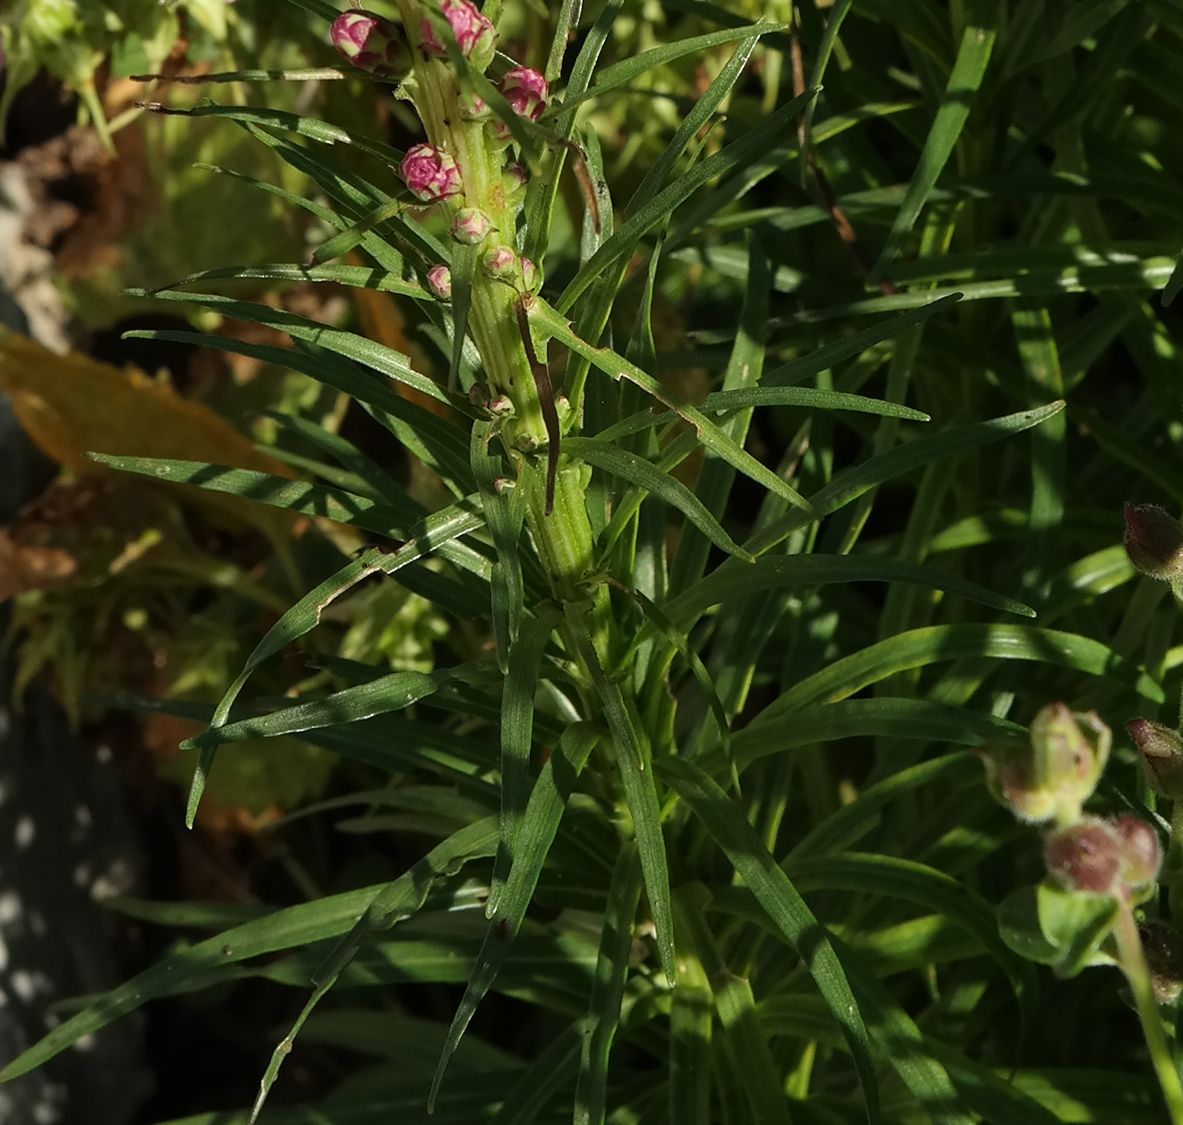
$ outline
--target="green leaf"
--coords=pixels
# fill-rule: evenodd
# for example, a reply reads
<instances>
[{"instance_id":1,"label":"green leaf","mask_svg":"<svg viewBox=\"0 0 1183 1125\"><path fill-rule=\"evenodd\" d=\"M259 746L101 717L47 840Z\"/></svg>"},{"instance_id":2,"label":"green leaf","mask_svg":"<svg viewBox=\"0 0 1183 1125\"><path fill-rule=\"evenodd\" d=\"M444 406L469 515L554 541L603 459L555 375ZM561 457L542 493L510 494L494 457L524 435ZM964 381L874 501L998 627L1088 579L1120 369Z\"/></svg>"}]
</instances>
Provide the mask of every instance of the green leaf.
<instances>
[{"instance_id":1,"label":"green leaf","mask_svg":"<svg viewBox=\"0 0 1183 1125\"><path fill-rule=\"evenodd\" d=\"M225 692L211 719L211 729L225 725L235 701L257 666L315 627L326 607L363 578L376 573L390 574L437 551L443 553L450 542L483 526L483 519L477 514L475 499L471 498L426 518L412 529L413 538L392 554L376 548L367 551L321 583L302 598L275 623L249 656L242 670ZM216 748L212 746L202 750L190 789L186 815L187 826L192 826Z\"/></svg>"},{"instance_id":2,"label":"green leaf","mask_svg":"<svg viewBox=\"0 0 1183 1125\"><path fill-rule=\"evenodd\" d=\"M497 554L491 578L492 622L499 666L505 671L508 667L509 655L523 612L525 596L519 545L526 507L523 491L512 478L506 476L501 458L489 452L489 444L497 430L494 422L478 422L473 425L470 459L482 506Z\"/></svg>"},{"instance_id":3,"label":"green leaf","mask_svg":"<svg viewBox=\"0 0 1183 1125\"><path fill-rule=\"evenodd\" d=\"M469 978L467 986L453 1019L433 1077L428 1102L429 1113L438 1095L446 1069L477 1007L491 987L520 928L576 781L600 735L592 728L581 723L568 728L541 773L530 796L516 839L513 865Z\"/></svg>"},{"instance_id":4,"label":"green leaf","mask_svg":"<svg viewBox=\"0 0 1183 1125\"><path fill-rule=\"evenodd\" d=\"M814 388L774 387L765 386L715 392L708 396L701 408L707 411L725 412L744 408L764 406L794 406L815 409L852 411L923 422L932 420L928 414L903 405L863 396Z\"/></svg>"},{"instance_id":5,"label":"green leaf","mask_svg":"<svg viewBox=\"0 0 1183 1125\"><path fill-rule=\"evenodd\" d=\"M723 850L776 929L803 960L842 1031L856 1064L870 1122L882 1121L878 1089L867 1030L843 968L827 934L783 870L776 863L745 818L710 777L689 762L668 756L658 759L655 766L663 779L689 806L718 846Z\"/></svg>"},{"instance_id":6,"label":"green leaf","mask_svg":"<svg viewBox=\"0 0 1183 1125\"><path fill-rule=\"evenodd\" d=\"M176 994L195 984L210 984L222 970L241 961L338 937L351 929L362 914L377 928L389 926L421 909L434 882L472 860L493 855L497 836L496 818L490 817L466 828L444 841L394 882L332 896L274 912L168 954L155 965L108 992L54 1028L0 1071L0 1082L9 1081L31 1071L79 1041L157 997Z\"/></svg>"},{"instance_id":7,"label":"green leaf","mask_svg":"<svg viewBox=\"0 0 1183 1125\"><path fill-rule=\"evenodd\" d=\"M621 1021L621 1010L633 944L634 925L642 883L635 847L626 844L619 852L605 907L601 939L576 1085L573 1122L577 1125L604 1125L608 1106L608 1072L611 1047Z\"/></svg>"},{"instance_id":8,"label":"green leaf","mask_svg":"<svg viewBox=\"0 0 1183 1125\"><path fill-rule=\"evenodd\" d=\"M868 558L863 556L814 554L810 555L766 555L750 563L731 568L719 568L664 604L663 611L675 624L687 625L711 606L762 590L785 589L820 586L831 583L859 581L908 582L958 594L978 603L1006 612L1033 617L1035 612L1023 604L954 577L941 575L925 565Z\"/></svg>"},{"instance_id":9,"label":"green leaf","mask_svg":"<svg viewBox=\"0 0 1183 1125\"><path fill-rule=\"evenodd\" d=\"M884 640L843 658L792 686L761 714L761 722L810 704L844 699L890 675L934 663L971 657L1039 661L1125 682L1146 698L1159 703L1164 699L1163 690L1156 681L1100 642L1072 633L1020 625L962 624L924 627Z\"/></svg>"},{"instance_id":10,"label":"green leaf","mask_svg":"<svg viewBox=\"0 0 1183 1125\"><path fill-rule=\"evenodd\" d=\"M540 300L535 300L530 309L531 317L547 334L615 379L623 378L635 384L679 415L693 427L703 445L711 452L777 495L798 507L809 508L805 500L779 477L757 461L696 408L687 404L652 377L610 349L594 347L578 337L563 318L552 308Z\"/></svg>"},{"instance_id":11,"label":"green leaf","mask_svg":"<svg viewBox=\"0 0 1183 1125\"><path fill-rule=\"evenodd\" d=\"M448 394L428 378L413 370L408 357L385 346L348 331L341 330L268 305L240 301L220 295L160 290L151 293L141 290L128 290L129 296L142 296L164 301L189 303L208 308L222 315L262 325L285 333L293 339L308 343L353 360L441 402L467 413L472 410L469 405Z\"/></svg>"},{"instance_id":12,"label":"green leaf","mask_svg":"<svg viewBox=\"0 0 1183 1125\"><path fill-rule=\"evenodd\" d=\"M616 760L637 846L654 925L659 958L668 982L672 985L676 980L673 922L668 863L650 745L632 697L624 695L618 683L606 674L595 648L590 628L581 606L571 603L565 607L569 636L600 700L604 716L616 747Z\"/></svg>"},{"instance_id":13,"label":"green leaf","mask_svg":"<svg viewBox=\"0 0 1183 1125\"><path fill-rule=\"evenodd\" d=\"M966 453L973 449L1038 425L1065 408L1062 400L1039 408L985 421L951 428L936 434L926 434L870 458L861 464L838 473L809 500L816 519L832 513L883 483L947 457ZM761 554L811 521L800 513L790 513L757 533L744 545L755 554ZM720 570L738 565L725 560Z\"/></svg>"},{"instance_id":14,"label":"green leaf","mask_svg":"<svg viewBox=\"0 0 1183 1125\"><path fill-rule=\"evenodd\" d=\"M382 503L338 489L252 470L237 469L201 462L135 457L119 457L91 452L89 459L118 470L145 476L158 481L189 485L242 498L299 514L324 518L391 538L403 538L421 513L416 504L395 494L388 499L398 503Z\"/></svg>"},{"instance_id":15,"label":"green leaf","mask_svg":"<svg viewBox=\"0 0 1183 1125\"><path fill-rule=\"evenodd\" d=\"M1002 939L1010 949L1026 959L1053 966L1059 976L1072 977L1088 966L1113 963L1113 957L1100 951L1100 946L1109 935L1118 918L1119 904L1113 896L1063 889L1046 880L1035 887L1027 887L1011 893L998 908L998 926Z\"/></svg>"},{"instance_id":16,"label":"green leaf","mask_svg":"<svg viewBox=\"0 0 1183 1125\"><path fill-rule=\"evenodd\" d=\"M555 304L559 313L568 312L593 283L606 269L632 253L638 239L667 221L676 208L705 184L744 165L754 156L766 150L772 142L801 111L814 95L812 91L793 99L768 116L757 126L717 153L703 160L664 189L659 191L632 212L620 227L578 271Z\"/></svg>"},{"instance_id":17,"label":"green leaf","mask_svg":"<svg viewBox=\"0 0 1183 1125\"><path fill-rule=\"evenodd\" d=\"M553 606L544 606L526 625L511 645L501 700L501 802L499 843L486 910L487 916L493 917L498 907L506 876L511 869L517 850L517 839L529 791L529 761L534 739L535 700L543 654L560 616Z\"/></svg>"},{"instance_id":18,"label":"green leaf","mask_svg":"<svg viewBox=\"0 0 1183 1125\"><path fill-rule=\"evenodd\" d=\"M750 556L731 539L696 495L675 478L661 471L648 461L616 445L593 438L567 437L562 444L566 453L582 459L594 466L626 480L677 509L714 544L722 550L738 557L751 560Z\"/></svg>"},{"instance_id":19,"label":"green leaf","mask_svg":"<svg viewBox=\"0 0 1183 1125\"><path fill-rule=\"evenodd\" d=\"M397 672L378 677L369 682L344 689L325 697L209 729L182 742L181 749L208 749L227 743L257 738L267 738L351 723L400 710L433 693L449 680L469 674L473 667L443 670L431 673Z\"/></svg>"},{"instance_id":20,"label":"green leaf","mask_svg":"<svg viewBox=\"0 0 1183 1125\"><path fill-rule=\"evenodd\" d=\"M966 7L966 21L960 45L941 105L934 119L908 188L880 257L868 280L873 284L897 253L914 224L954 149L969 116L974 97L981 85L993 48L996 35L994 24L999 18L995 6L987 0L970 0Z\"/></svg>"},{"instance_id":21,"label":"green leaf","mask_svg":"<svg viewBox=\"0 0 1183 1125\"><path fill-rule=\"evenodd\" d=\"M353 134L339 126L304 115L267 107L252 107L206 103L187 108L170 107L151 102L148 108L156 112L187 117L215 117L297 135L325 145L340 144L350 146L377 158L387 165L398 166L404 153L375 139Z\"/></svg>"}]
</instances>

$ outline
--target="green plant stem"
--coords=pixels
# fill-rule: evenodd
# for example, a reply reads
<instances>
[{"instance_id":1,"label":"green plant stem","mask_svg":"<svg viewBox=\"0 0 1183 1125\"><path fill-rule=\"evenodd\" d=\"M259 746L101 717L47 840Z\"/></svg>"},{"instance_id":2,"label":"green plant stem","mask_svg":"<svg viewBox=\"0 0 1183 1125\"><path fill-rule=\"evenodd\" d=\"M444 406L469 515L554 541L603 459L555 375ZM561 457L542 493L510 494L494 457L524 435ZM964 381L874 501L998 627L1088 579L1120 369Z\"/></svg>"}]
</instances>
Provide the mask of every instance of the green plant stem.
<instances>
[{"instance_id":1,"label":"green plant stem","mask_svg":"<svg viewBox=\"0 0 1183 1125\"><path fill-rule=\"evenodd\" d=\"M1172 1125L1183 1125L1183 1089L1154 995L1148 967L1132 910L1127 904L1122 904L1114 931L1117 943L1120 965L1130 984L1146 1043L1166 1104Z\"/></svg>"}]
</instances>

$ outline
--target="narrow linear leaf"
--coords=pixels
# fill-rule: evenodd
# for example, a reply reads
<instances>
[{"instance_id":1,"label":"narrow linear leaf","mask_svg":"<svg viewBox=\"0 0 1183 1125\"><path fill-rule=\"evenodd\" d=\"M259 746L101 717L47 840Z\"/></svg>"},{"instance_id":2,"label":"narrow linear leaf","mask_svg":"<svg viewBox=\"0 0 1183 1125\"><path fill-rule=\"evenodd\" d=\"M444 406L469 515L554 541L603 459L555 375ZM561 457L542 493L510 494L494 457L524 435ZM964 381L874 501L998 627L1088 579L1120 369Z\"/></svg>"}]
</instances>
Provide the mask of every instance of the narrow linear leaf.
<instances>
[{"instance_id":1,"label":"narrow linear leaf","mask_svg":"<svg viewBox=\"0 0 1183 1125\"><path fill-rule=\"evenodd\" d=\"M546 333L614 379L624 378L638 386L679 415L693 427L703 445L710 451L730 464L737 470L797 507L810 510L808 504L797 491L744 450L698 409L687 404L652 377L610 349L592 346L575 334L562 316L539 299L531 305L531 315Z\"/></svg>"},{"instance_id":2,"label":"narrow linear leaf","mask_svg":"<svg viewBox=\"0 0 1183 1125\"><path fill-rule=\"evenodd\" d=\"M517 837L514 860L497 910L491 920L464 993L450 1026L432 1081L428 1101L429 1113L435 1104L448 1066L476 1009L493 984L519 930L578 777L601 734L587 724L577 724L568 728L541 772L528 802Z\"/></svg>"},{"instance_id":3,"label":"narrow linear leaf","mask_svg":"<svg viewBox=\"0 0 1183 1125\"><path fill-rule=\"evenodd\" d=\"M595 648L588 622L579 606L569 603L565 608L569 636L600 700L616 749L616 759L636 841L655 930L658 955L668 982L673 985L676 979L673 921L668 862L650 746L632 700L624 696L618 684L606 674Z\"/></svg>"},{"instance_id":4,"label":"narrow linear leaf","mask_svg":"<svg viewBox=\"0 0 1183 1125\"><path fill-rule=\"evenodd\" d=\"M731 539L695 494L675 478L661 471L650 462L616 445L586 437L566 437L563 444L565 453L581 458L596 467L620 477L652 494L679 511L714 544L725 552L750 561L751 557Z\"/></svg>"},{"instance_id":5,"label":"narrow linear leaf","mask_svg":"<svg viewBox=\"0 0 1183 1125\"><path fill-rule=\"evenodd\" d=\"M663 779L689 806L718 846L722 849L778 931L803 960L848 1043L863 1092L869 1122L882 1122L878 1088L867 1029L842 965L827 934L783 870L776 863L742 813L732 803L721 788L691 762L667 756L657 760L656 767Z\"/></svg>"},{"instance_id":6,"label":"narrow linear leaf","mask_svg":"<svg viewBox=\"0 0 1183 1125\"><path fill-rule=\"evenodd\" d=\"M182 991L186 982L207 980L212 973L242 961L335 938L351 930L360 915L369 914L375 925L388 925L418 908L423 902L423 888L474 859L492 856L497 838L496 817L489 817L454 834L426 855L397 880L279 910L168 954L159 962L70 1017L0 1070L0 1082L10 1081L38 1067L82 1039L143 1006L152 999Z\"/></svg>"},{"instance_id":7,"label":"narrow linear leaf","mask_svg":"<svg viewBox=\"0 0 1183 1125\"><path fill-rule=\"evenodd\" d=\"M535 699L543 654L560 616L555 607L544 607L526 625L511 646L501 698L501 800L499 845L490 886L486 915L491 918L497 911L506 877L511 869L516 852L516 842L529 792L529 761L534 739L534 721Z\"/></svg>"},{"instance_id":8,"label":"narrow linear leaf","mask_svg":"<svg viewBox=\"0 0 1183 1125\"><path fill-rule=\"evenodd\" d=\"M228 688L216 708L210 723L210 729L225 726L235 701L248 680L258 666L317 625L325 608L363 578L376 573L392 574L436 551L444 553L450 542L483 526L474 497L426 518L411 529L412 538L393 554L380 549L369 550L328 578L303 597L275 623L249 656L242 670ZM217 748L212 745L202 749L191 784L185 822L191 828Z\"/></svg>"},{"instance_id":9,"label":"narrow linear leaf","mask_svg":"<svg viewBox=\"0 0 1183 1125\"><path fill-rule=\"evenodd\" d=\"M601 938L584 1036L575 1094L574 1125L604 1125L608 1107L608 1069L612 1043L618 1029L633 943L634 925L641 889L641 873L634 846L628 845L620 849L605 906Z\"/></svg>"}]
</instances>

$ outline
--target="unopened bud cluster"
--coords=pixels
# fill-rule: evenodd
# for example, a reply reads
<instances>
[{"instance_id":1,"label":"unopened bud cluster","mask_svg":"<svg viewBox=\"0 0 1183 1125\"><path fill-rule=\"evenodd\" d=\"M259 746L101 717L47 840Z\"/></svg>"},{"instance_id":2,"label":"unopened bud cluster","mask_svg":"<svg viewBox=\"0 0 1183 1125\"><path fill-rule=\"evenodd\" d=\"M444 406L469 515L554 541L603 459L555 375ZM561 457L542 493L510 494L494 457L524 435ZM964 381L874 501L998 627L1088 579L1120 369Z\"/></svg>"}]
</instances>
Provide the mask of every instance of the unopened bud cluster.
<instances>
[{"instance_id":1,"label":"unopened bud cluster","mask_svg":"<svg viewBox=\"0 0 1183 1125\"><path fill-rule=\"evenodd\" d=\"M1084 814L1083 805L1092 797L1110 754L1111 732L1095 713L1077 713L1061 702L1043 707L1031 724L1028 745L991 748L983 753L989 787L994 796L1024 822L1052 825L1044 840L1044 856L1049 878L1066 889L1111 896L1131 904L1144 901L1154 889L1162 862L1157 831L1145 821L1128 815L1109 820ZM1139 731L1154 729L1145 739L1157 748L1168 743L1155 724L1139 719Z\"/></svg>"}]
</instances>

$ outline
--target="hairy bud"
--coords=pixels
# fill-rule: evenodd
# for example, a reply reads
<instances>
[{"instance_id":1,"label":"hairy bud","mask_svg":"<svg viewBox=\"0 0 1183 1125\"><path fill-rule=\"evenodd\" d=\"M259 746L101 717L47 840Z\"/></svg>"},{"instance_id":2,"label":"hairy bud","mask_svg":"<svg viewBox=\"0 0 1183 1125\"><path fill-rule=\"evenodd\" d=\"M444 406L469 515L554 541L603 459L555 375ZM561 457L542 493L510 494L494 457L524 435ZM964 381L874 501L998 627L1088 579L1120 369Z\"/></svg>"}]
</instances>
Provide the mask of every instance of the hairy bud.
<instances>
[{"instance_id":1,"label":"hairy bud","mask_svg":"<svg viewBox=\"0 0 1183 1125\"><path fill-rule=\"evenodd\" d=\"M1110 731L1095 713L1073 713L1063 702L1044 706L1031 723L1029 747L1010 745L984 751L988 785L995 797L1023 821L1037 823L1054 819L1063 824L1078 820L1083 804L1092 794L1108 759L1111 742Z\"/></svg>"},{"instance_id":2,"label":"hairy bud","mask_svg":"<svg viewBox=\"0 0 1183 1125\"><path fill-rule=\"evenodd\" d=\"M1124 507L1125 530L1123 542L1130 561L1137 570L1153 578L1170 581L1183 576L1183 526L1164 509L1156 505L1126 503Z\"/></svg>"},{"instance_id":3,"label":"hairy bud","mask_svg":"<svg viewBox=\"0 0 1183 1125\"><path fill-rule=\"evenodd\" d=\"M1138 718L1127 722L1126 729L1133 744L1139 755L1150 786L1158 796L1176 800L1183 798L1183 736L1166 726L1143 718Z\"/></svg>"}]
</instances>

